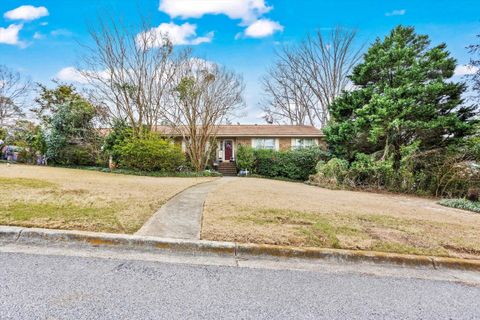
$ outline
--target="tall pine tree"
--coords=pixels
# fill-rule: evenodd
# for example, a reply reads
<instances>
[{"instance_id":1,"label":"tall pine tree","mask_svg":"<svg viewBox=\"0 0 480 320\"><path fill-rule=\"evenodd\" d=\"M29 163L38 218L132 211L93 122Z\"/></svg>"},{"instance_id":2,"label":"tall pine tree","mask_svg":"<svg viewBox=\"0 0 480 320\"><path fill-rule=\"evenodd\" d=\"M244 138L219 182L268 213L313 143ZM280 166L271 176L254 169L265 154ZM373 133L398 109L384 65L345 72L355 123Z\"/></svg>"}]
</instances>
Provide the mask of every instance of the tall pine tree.
<instances>
[{"instance_id":1,"label":"tall pine tree","mask_svg":"<svg viewBox=\"0 0 480 320\"><path fill-rule=\"evenodd\" d=\"M429 38L425 35L417 35L413 27L398 26L382 40L377 39L364 56L364 61L356 66L351 77L355 90L345 93L334 101L330 109L332 120L325 131L330 148L335 155L352 161L357 153L373 154L377 159L394 159L394 166L398 167L401 159L401 148L418 142L420 151L425 151L448 146L455 143L472 132L474 128L474 107L463 106L462 94L465 90L464 84L447 81L453 76L456 62L450 55L444 43L431 48Z\"/></svg>"}]
</instances>

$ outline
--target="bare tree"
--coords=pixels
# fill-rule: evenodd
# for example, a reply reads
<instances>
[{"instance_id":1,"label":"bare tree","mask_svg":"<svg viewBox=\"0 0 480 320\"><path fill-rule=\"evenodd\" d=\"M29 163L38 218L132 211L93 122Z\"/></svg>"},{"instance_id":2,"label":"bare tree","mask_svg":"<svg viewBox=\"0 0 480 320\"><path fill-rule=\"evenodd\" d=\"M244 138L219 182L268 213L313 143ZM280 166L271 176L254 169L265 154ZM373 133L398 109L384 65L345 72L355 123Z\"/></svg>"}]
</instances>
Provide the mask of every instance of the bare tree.
<instances>
[{"instance_id":1,"label":"bare tree","mask_svg":"<svg viewBox=\"0 0 480 320\"><path fill-rule=\"evenodd\" d=\"M349 87L349 76L353 68L360 59L362 47L355 47L356 32L339 27L335 27L326 38L320 31L308 37L298 45L283 48L277 54L277 61L262 81L265 92L269 100L269 105L263 110L278 122L285 121L295 124L306 124L324 126L328 123L329 116L328 107L341 92Z\"/></svg>"},{"instance_id":2,"label":"bare tree","mask_svg":"<svg viewBox=\"0 0 480 320\"><path fill-rule=\"evenodd\" d=\"M480 34L476 36L479 42L475 44L469 45L467 48L472 55L472 57L470 60L470 67L473 72L466 77L470 80L472 89L475 93L478 100L477 103L480 101Z\"/></svg>"},{"instance_id":3,"label":"bare tree","mask_svg":"<svg viewBox=\"0 0 480 320\"><path fill-rule=\"evenodd\" d=\"M23 116L23 110L25 106L25 102L31 87L30 81L23 78L20 73L12 71L4 65L0 65L0 126L5 124L8 121Z\"/></svg>"},{"instance_id":4,"label":"bare tree","mask_svg":"<svg viewBox=\"0 0 480 320\"><path fill-rule=\"evenodd\" d=\"M244 87L243 79L237 74L211 62L195 58L188 58L179 63L180 71L176 76L175 87L172 96L172 102L166 110L164 116L168 123L185 141L186 153L195 169L199 172L205 168L216 146L215 142L219 124L226 122L228 118L244 107L243 93Z\"/></svg>"},{"instance_id":5,"label":"bare tree","mask_svg":"<svg viewBox=\"0 0 480 320\"><path fill-rule=\"evenodd\" d=\"M99 19L98 27L89 29L94 46L86 46L88 53L83 57L80 72L90 85L90 98L96 104L103 107L105 111L111 118L127 120L135 134L141 134L145 125L149 130L159 123L168 94L171 90L171 86L178 66L172 44L166 35L160 33L152 27L143 19L139 25L127 26L116 20L112 18L106 20Z\"/></svg>"}]
</instances>

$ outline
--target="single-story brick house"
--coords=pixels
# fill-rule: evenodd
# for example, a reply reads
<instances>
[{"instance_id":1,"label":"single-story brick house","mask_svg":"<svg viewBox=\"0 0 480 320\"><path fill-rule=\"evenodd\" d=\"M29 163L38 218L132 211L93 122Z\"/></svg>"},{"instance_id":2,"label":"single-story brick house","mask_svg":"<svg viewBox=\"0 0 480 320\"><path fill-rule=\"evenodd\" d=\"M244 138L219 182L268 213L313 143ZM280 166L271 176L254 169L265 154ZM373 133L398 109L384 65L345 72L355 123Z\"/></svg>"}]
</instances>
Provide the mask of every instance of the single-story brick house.
<instances>
[{"instance_id":1,"label":"single-story brick house","mask_svg":"<svg viewBox=\"0 0 480 320\"><path fill-rule=\"evenodd\" d=\"M318 129L312 126L298 125L220 125L217 132L217 144L216 159L213 160L217 163L226 163L233 162L239 145L245 145L261 149L286 150L311 146L316 145L325 146L324 134ZM185 146L180 135L173 133L170 127L164 126L158 126L156 130L174 138L177 143L182 144L183 150Z\"/></svg>"}]
</instances>

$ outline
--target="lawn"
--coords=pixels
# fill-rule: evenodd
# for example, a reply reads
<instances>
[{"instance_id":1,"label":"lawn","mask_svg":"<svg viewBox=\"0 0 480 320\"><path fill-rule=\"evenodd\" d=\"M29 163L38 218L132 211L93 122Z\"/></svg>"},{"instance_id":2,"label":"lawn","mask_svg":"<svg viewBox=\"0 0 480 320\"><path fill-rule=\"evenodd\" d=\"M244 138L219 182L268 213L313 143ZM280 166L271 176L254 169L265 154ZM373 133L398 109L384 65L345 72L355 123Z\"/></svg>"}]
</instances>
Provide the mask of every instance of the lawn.
<instances>
[{"instance_id":1,"label":"lawn","mask_svg":"<svg viewBox=\"0 0 480 320\"><path fill-rule=\"evenodd\" d=\"M92 171L46 167L0 164L0 225L9 225L94 231L98 232L135 233L166 201L179 192L193 185L214 179L212 178L168 178L146 177L104 173Z\"/></svg>"},{"instance_id":2,"label":"lawn","mask_svg":"<svg viewBox=\"0 0 480 320\"><path fill-rule=\"evenodd\" d=\"M202 239L266 244L289 245L304 247L321 247L368 250L414 254L420 254L469 258L480 258L480 214L446 207L437 204L435 199L427 199L419 197L338 190L330 190L298 183L252 178L238 178L209 194L206 202L203 220Z\"/></svg>"}]
</instances>

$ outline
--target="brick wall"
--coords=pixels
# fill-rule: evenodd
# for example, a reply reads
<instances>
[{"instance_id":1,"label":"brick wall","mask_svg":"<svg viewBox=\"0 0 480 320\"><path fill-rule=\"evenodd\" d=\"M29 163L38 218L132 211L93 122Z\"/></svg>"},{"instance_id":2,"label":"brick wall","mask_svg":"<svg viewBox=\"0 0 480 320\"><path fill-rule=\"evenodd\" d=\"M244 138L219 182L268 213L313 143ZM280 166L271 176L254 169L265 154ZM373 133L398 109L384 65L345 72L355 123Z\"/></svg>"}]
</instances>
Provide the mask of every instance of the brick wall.
<instances>
[{"instance_id":1,"label":"brick wall","mask_svg":"<svg viewBox=\"0 0 480 320\"><path fill-rule=\"evenodd\" d=\"M236 139L237 147L238 145L251 146L251 138L239 137L237 138Z\"/></svg>"},{"instance_id":2,"label":"brick wall","mask_svg":"<svg viewBox=\"0 0 480 320\"><path fill-rule=\"evenodd\" d=\"M291 148L291 138L279 138L279 149L282 151L290 150Z\"/></svg>"}]
</instances>

